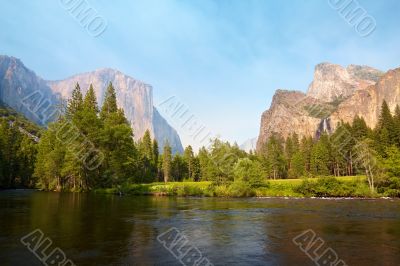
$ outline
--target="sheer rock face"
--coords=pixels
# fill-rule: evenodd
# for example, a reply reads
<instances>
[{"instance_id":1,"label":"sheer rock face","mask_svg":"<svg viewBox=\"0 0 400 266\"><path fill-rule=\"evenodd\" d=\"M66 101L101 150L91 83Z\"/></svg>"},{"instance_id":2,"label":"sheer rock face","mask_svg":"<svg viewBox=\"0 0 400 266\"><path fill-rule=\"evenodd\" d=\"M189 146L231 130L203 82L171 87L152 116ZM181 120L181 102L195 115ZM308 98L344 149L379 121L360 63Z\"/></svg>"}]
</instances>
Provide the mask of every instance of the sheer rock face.
<instances>
[{"instance_id":1,"label":"sheer rock face","mask_svg":"<svg viewBox=\"0 0 400 266\"><path fill-rule=\"evenodd\" d=\"M370 86L364 90L357 90L354 94L339 105L336 111L331 114L332 123L335 125L342 120L345 122L351 122L356 115L360 116L364 118L368 126L373 128L377 125L382 104L384 100L387 102L390 109L394 112L396 105L400 104L400 68L388 71L376 84Z\"/></svg>"},{"instance_id":2,"label":"sheer rock face","mask_svg":"<svg viewBox=\"0 0 400 266\"><path fill-rule=\"evenodd\" d=\"M43 94L42 99L50 99L53 105L59 103L59 99L68 99L78 81L84 95L92 83L100 106L103 101L104 94L109 82L112 82L116 91L118 107L123 108L127 118L130 122L134 132L135 139L140 139L148 128L153 138L158 139L160 150L167 139L170 143L173 152L182 152L183 148L179 137L177 133L158 112L153 105L152 87L144 83L113 69L101 69L91 72L76 75L64 80L56 81L45 81L35 75L35 73L25 67L20 60L12 57L0 56L1 100L14 109L23 114L33 121L40 124L44 124L50 121L45 121L35 114L40 112L32 112L32 108L26 108L24 104L26 97L36 91L40 91Z\"/></svg>"},{"instance_id":3,"label":"sheer rock face","mask_svg":"<svg viewBox=\"0 0 400 266\"><path fill-rule=\"evenodd\" d=\"M44 125L54 113L53 104L58 101L59 95L53 92L44 80L39 77L32 71L25 67L21 61L17 58L0 55L0 100L13 109L21 113L30 120L40 125Z\"/></svg>"},{"instance_id":4,"label":"sheer rock face","mask_svg":"<svg viewBox=\"0 0 400 266\"><path fill-rule=\"evenodd\" d=\"M56 92L66 99L70 97L76 83L79 83L83 94L85 95L91 83L93 85L98 101L100 107L102 104L104 95L110 81L116 90L117 102L119 108L123 108L126 116L130 122L134 131L135 138L137 139L143 136L146 129L149 129L154 138L153 123L153 110L152 87L149 85L136 80L118 71L111 69L101 69L95 71L76 75L61 81L48 81L48 85Z\"/></svg>"},{"instance_id":5,"label":"sheer rock face","mask_svg":"<svg viewBox=\"0 0 400 266\"><path fill-rule=\"evenodd\" d=\"M307 95L326 102L332 102L338 99L343 99L349 97L358 89L364 89L368 86L375 84L382 74L380 71L367 66L363 66L351 65L346 68L338 65L327 63L322 63L315 66L314 79L308 89Z\"/></svg>"},{"instance_id":6,"label":"sheer rock face","mask_svg":"<svg viewBox=\"0 0 400 266\"><path fill-rule=\"evenodd\" d=\"M313 135L317 128L321 119L311 116L307 110L307 106L311 106L316 103L323 104L323 102L308 96L302 92L294 91L278 90L274 95L270 109L266 111L262 114L260 131L257 143L257 150L259 150L272 134L276 133L280 134L284 138L288 137L292 132L296 132L299 136L299 137Z\"/></svg>"},{"instance_id":7,"label":"sheer rock face","mask_svg":"<svg viewBox=\"0 0 400 266\"><path fill-rule=\"evenodd\" d=\"M325 125L328 131L332 132L340 121L351 122L355 115L363 116L369 127L376 127L383 99L387 101L389 106L393 112L396 105L400 103L400 68L383 73L370 67L351 65L346 68L328 63L316 65L314 79L309 88L307 94L300 92L278 90L273 98L270 109L262 113L260 132L257 143L257 150L259 150L274 132L286 137L294 132L298 134L300 138L304 136L318 137L322 130L326 130Z\"/></svg>"}]
</instances>

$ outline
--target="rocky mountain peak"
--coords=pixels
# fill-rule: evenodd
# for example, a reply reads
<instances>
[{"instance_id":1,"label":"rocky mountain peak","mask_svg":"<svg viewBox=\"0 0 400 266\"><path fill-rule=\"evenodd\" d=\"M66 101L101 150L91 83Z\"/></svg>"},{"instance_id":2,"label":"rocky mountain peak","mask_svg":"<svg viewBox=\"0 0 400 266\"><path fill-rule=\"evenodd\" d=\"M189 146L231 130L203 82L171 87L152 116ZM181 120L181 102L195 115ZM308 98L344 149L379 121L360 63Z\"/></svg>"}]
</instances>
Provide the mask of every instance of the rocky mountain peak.
<instances>
[{"instance_id":1,"label":"rocky mountain peak","mask_svg":"<svg viewBox=\"0 0 400 266\"><path fill-rule=\"evenodd\" d=\"M279 133L282 137L286 138L296 129L303 129L299 133L300 137L314 134L315 132L316 125L318 125L321 119L310 114L312 108L316 103L322 105L325 103L308 96L302 92L298 91L277 90L277 91L272 100L270 108L262 114L261 120L260 133L257 142L257 150L259 150L266 141L275 133Z\"/></svg>"},{"instance_id":2,"label":"rocky mountain peak","mask_svg":"<svg viewBox=\"0 0 400 266\"><path fill-rule=\"evenodd\" d=\"M51 121L43 120L43 117L46 110L37 110L29 106L24 99L29 98L32 106L38 101L48 101L47 105L41 108L46 109L50 104L54 106L59 104L60 97L64 99L69 98L76 83L79 83L84 95L92 83L100 106L102 104L105 91L110 81L116 90L117 102L118 106L124 109L125 114L133 129L135 139L140 139L148 128L153 138L158 139L160 150L168 139L174 153L184 151L177 133L157 111L153 104L153 90L152 86L127 75L117 70L109 68L104 68L93 71L75 75L63 80L53 81L46 81L37 76L34 72L25 67L21 61L13 57L5 56L0 56L0 100L15 110L23 114L29 119L39 124L44 124ZM32 99L31 95L38 94L38 99Z\"/></svg>"},{"instance_id":3,"label":"rocky mountain peak","mask_svg":"<svg viewBox=\"0 0 400 266\"><path fill-rule=\"evenodd\" d=\"M381 71L371 67L367 66L356 65L350 64L346 69L349 74L355 79L364 80L372 82L377 82L379 79L384 73Z\"/></svg>"},{"instance_id":4,"label":"rocky mountain peak","mask_svg":"<svg viewBox=\"0 0 400 266\"><path fill-rule=\"evenodd\" d=\"M339 65L325 62L317 65L314 72L314 78L308 89L307 95L326 102L332 102L338 100L342 100L353 94L355 90L364 89L369 86L375 84L376 82L382 74L382 72L373 68L367 66L351 65L345 68Z\"/></svg>"},{"instance_id":5,"label":"rocky mountain peak","mask_svg":"<svg viewBox=\"0 0 400 266\"><path fill-rule=\"evenodd\" d=\"M378 122L382 102L385 100L392 111L394 111L396 105L400 104L400 68L390 70L382 76L375 85L370 86L364 90L357 91L345 101L339 105L336 111L331 114L331 118L334 126L340 121L351 122L356 115L363 117L369 127L375 127Z\"/></svg>"},{"instance_id":6,"label":"rocky mountain peak","mask_svg":"<svg viewBox=\"0 0 400 266\"><path fill-rule=\"evenodd\" d=\"M392 111L400 101L400 68L385 73L368 66L350 65L345 68L339 65L328 63L321 63L315 67L314 79L309 88L307 94L296 91L277 90L273 98L270 108L262 114L260 132L257 143L258 151L273 133L278 133L285 138L295 131L300 137L305 136L319 137L323 132L333 132L339 121L351 122L356 115L363 117L369 127L375 127L383 100L386 100Z\"/></svg>"}]
</instances>

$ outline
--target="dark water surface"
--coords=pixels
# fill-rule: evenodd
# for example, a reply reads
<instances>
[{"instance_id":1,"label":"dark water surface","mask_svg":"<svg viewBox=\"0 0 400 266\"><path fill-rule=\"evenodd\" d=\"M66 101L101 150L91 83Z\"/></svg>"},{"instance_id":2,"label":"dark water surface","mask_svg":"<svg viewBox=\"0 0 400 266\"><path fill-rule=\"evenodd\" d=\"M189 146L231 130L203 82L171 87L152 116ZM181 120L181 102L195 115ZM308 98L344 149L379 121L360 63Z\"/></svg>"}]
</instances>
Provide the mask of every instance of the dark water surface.
<instances>
[{"instance_id":1,"label":"dark water surface","mask_svg":"<svg viewBox=\"0 0 400 266\"><path fill-rule=\"evenodd\" d=\"M157 236L173 227L186 236L190 246L195 247L215 265L316 265L313 261L294 244L292 239L306 230L311 229L325 242L322 251L329 247L336 251L337 255L349 265L400 265L400 200L359 200L349 199L335 200L313 199L243 199L144 197L42 192L34 191L1 191L0 196L0 265L42 265L39 259L34 255L20 242L20 238L38 228L53 242L49 250L59 246L76 265L181 265L179 261L157 240Z\"/></svg>"}]
</instances>

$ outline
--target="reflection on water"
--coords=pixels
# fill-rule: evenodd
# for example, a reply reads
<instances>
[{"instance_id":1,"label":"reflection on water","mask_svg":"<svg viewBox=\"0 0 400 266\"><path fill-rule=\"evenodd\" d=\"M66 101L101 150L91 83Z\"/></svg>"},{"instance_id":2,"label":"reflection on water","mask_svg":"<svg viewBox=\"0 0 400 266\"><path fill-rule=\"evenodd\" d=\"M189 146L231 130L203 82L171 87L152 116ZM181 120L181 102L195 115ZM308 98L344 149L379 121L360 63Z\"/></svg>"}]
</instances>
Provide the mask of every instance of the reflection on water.
<instances>
[{"instance_id":1,"label":"reflection on water","mask_svg":"<svg viewBox=\"0 0 400 266\"><path fill-rule=\"evenodd\" d=\"M292 239L307 229L312 229L324 240L327 247L333 248L348 265L400 265L400 200L333 200L311 199L238 199L202 198L136 197L124 197L105 195L27 191L1 191L0 196L0 265L41 265L40 261L20 243L20 238L37 228L41 229L45 235L51 238L54 246L59 246L76 265L181 265L157 240L157 236L174 226L186 235L192 245L196 247L215 265L314 265L314 263L293 244Z\"/></svg>"}]
</instances>

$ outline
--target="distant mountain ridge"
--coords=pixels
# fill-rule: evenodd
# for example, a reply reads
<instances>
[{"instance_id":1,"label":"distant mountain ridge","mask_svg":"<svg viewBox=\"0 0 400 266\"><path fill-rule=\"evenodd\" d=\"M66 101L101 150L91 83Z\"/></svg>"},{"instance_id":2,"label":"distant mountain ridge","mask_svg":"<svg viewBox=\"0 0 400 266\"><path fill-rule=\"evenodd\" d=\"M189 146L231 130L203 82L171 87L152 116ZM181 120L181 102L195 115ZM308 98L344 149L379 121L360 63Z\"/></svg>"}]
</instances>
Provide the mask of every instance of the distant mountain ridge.
<instances>
[{"instance_id":1,"label":"distant mountain ridge","mask_svg":"<svg viewBox=\"0 0 400 266\"><path fill-rule=\"evenodd\" d=\"M257 139L257 137L256 137L249 139L244 142L239 146L240 148L241 149L247 152L254 151L255 151L256 147Z\"/></svg>"},{"instance_id":2,"label":"distant mountain ridge","mask_svg":"<svg viewBox=\"0 0 400 266\"><path fill-rule=\"evenodd\" d=\"M339 121L351 122L356 115L362 116L370 127L375 127L383 100L387 101L392 111L400 101L400 68L391 70L386 73L368 66L349 65L345 68L341 66L329 63L322 63L315 66L314 78L309 87L307 93L297 91L277 90L273 98L270 108L263 113L261 119L260 131L257 142L257 151L261 148L272 134L277 133L285 138L295 132L301 137L306 136L318 136L323 131L333 131Z\"/></svg>"},{"instance_id":3,"label":"distant mountain ridge","mask_svg":"<svg viewBox=\"0 0 400 266\"><path fill-rule=\"evenodd\" d=\"M144 83L124 74L120 71L108 68L101 69L90 72L75 75L64 80L52 81L47 81L37 76L34 72L30 70L17 58L6 56L0 56L0 99L9 106L15 110L23 114L29 119L39 124L45 124L55 118L45 119L53 114L48 105L49 104L54 105L60 104L61 99L65 100L69 98L74 87L78 81L84 94L92 83L100 106L102 104L104 93L108 83L112 82L116 90L118 106L124 109L125 114L134 131L135 139L140 139L146 130L150 131L151 135L157 139L161 150L166 141L168 141L174 153L183 152L183 148L179 137L177 133L159 113L153 105L153 90L151 85ZM44 99L48 100L48 104L38 105L35 101L43 101ZM29 106L36 106L33 111ZM41 95L33 95L39 91Z\"/></svg>"}]
</instances>

